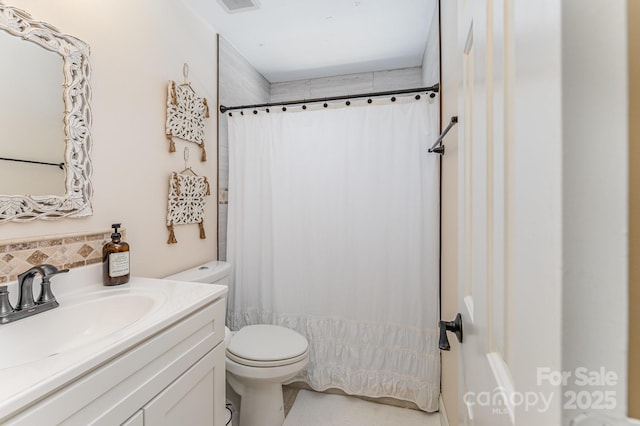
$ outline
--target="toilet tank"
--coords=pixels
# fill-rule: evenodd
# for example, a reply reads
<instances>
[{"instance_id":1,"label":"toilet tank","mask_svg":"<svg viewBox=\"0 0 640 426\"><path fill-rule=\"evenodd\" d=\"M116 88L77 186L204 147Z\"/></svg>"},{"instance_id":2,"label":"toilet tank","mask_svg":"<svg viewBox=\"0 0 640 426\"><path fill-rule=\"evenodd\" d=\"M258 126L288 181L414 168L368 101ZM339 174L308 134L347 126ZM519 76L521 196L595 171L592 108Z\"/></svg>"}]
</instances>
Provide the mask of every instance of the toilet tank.
<instances>
[{"instance_id":1,"label":"toilet tank","mask_svg":"<svg viewBox=\"0 0 640 426\"><path fill-rule=\"evenodd\" d=\"M166 277L164 279L193 282L217 284L222 285L228 285L230 270L230 264L223 261L213 261L188 269Z\"/></svg>"}]
</instances>

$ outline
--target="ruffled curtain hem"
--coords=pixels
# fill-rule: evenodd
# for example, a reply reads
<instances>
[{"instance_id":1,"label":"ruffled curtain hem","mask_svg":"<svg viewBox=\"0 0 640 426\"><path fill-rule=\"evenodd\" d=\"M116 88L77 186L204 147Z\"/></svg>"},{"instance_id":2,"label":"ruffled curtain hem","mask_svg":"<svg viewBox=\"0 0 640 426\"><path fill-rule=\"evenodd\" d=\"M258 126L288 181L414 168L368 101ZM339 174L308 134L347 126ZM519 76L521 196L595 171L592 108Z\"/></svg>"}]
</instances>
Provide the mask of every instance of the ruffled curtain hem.
<instances>
[{"instance_id":1,"label":"ruffled curtain hem","mask_svg":"<svg viewBox=\"0 0 640 426\"><path fill-rule=\"evenodd\" d=\"M318 317L260 312L256 309L233 310L228 315L228 323L233 330L252 324L275 324L295 330L305 336L309 342L309 364L301 373L288 382L303 381L318 392L336 387L348 394L377 398L388 397L415 403L422 410L432 412L438 410L440 371L440 359L437 347L438 330L394 324L358 321L332 317Z\"/></svg>"}]
</instances>

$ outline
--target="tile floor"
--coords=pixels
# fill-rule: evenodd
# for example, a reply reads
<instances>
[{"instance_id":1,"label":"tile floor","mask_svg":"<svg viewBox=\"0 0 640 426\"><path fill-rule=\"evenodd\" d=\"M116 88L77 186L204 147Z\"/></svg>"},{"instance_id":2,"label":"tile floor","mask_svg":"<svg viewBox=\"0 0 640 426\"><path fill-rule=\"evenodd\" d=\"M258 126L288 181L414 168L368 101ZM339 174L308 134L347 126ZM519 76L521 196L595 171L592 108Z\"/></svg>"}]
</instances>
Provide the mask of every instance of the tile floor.
<instances>
[{"instance_id":1,"label":"tile floor","mask_svg":"<svg viewBox=\"0 0 640 426\"><path fill-rule=\"evenodd\" d=\"M440 426L439 413L425 413L421 411L376 403L363 400L358 398L340 395L314 392L307 390L299 390L296 395L285 392L285 408L288 412L283 426L423 426ZM292 401L292 406L287 407Z\"/></svg>"}]
</instances>

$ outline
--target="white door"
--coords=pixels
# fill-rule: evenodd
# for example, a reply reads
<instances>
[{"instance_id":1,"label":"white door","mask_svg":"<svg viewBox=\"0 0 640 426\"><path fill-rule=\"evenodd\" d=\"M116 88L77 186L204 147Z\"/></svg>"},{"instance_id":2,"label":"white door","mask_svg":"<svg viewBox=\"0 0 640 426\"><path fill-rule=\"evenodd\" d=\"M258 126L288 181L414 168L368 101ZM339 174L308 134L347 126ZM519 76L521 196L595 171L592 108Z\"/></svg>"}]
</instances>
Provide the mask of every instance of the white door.
<instances>
[{"instance_id":1,"label":"white door","mask_svg":"<svg viewBox=\"0 0 640 426\"><path fill-rule=\"evenodd\" d=\"M490 44L492 34L487 31L493 20L487 8L478 7L477 2L461 1L459 11L459 51L462 56L462 71L460 84L459 117L459 214L458 218L459 242L459 310L463 318L463 345L460 349L461 359L461 400L459 418L465 425L513 425L514 411L508 401L514 385L505 360L504 335L505 315L505 174L506 164L503 126L504 118L504 80L501 73L490 74L491 56L495 51ZM503 61L503 48L496 59ZM500 4L494 4L496 10L500 9Z\"/></svg>"},{"instance_id":2,"label":"white door","mask_svg":"<svg viewBox=\"0 0 640 426\"><path fill-rule=\"evenodd\" d=\"M458 117L458 250L459 308L463 318L464 340L460 348L459 420L465 425L577 426L638 424L623 418L626 413L626 361L623 350L626 344L626 174L626 115L626 56L625 2L539 0L532 2L512 0L457 0L458 48L460 59ZM579 384L578 368L592 373L602 369L621 373L612 385ZM613 391L613 397L601 402L596 398L604 391ZM609 81L607 86L593 92L593 81ZM601 150L603 140L607 142L606 157L591 155Z\"/></svg>"},{"instance_id":3,"label":"white door","mask_svg":"<svg viewBox=\"0 0 640 426\"><path fill-rule=\"evenodd\" d=\"M552 161L548 171L543 165L536 170L533 163L539 148L534 146L532 158L522 158L529 149L526 130L532 117L515 115L522 112L518 107L520 84L514 69L516 61L514 0L458 0L458 52L462 57L459 82L458 175L458 285L459 310L463 319L463 343L460 347L459 422L465 425L559 425L558 390L548 383L536 383L539 368L554 371L559 368L560 352L556 343L561 332L557 322L561 290L559 273L545 259L560 261L560 245L553 247L555 240L560 241L560 199L556 189L543 194L549 188L561 188L560 165ZM546 298L532 290L530 304L526 304L527 293L537 279L541 283L540 290L551 289L546 306L539 303ZM550 211L539 215L528 208L545 196L550 200L540 206ZM560 124L552 120L549 136L560 135ZM531 333L531 348L523 337ZM526 28L535 35L537 27ZM543 117L546 106L539 105ZM539 179L539 187L530 183ZM535 37L529 40L535 46Z\"/></svg>"}]
</instances>

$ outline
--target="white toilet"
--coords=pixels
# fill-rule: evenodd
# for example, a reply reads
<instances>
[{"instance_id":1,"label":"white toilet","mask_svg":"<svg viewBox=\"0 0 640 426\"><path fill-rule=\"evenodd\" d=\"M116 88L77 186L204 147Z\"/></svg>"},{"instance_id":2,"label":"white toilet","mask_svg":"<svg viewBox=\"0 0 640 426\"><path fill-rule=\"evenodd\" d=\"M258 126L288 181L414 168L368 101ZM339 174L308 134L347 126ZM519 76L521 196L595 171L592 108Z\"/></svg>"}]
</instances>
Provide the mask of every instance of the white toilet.
<instances>
[{"instance_id":1,"label":"white toilet","mask_svg":"<svg viewBox=\"0 0 640 426\"><path fill-rule=\"evenodd\" d=\"M236 332L231 332L227 327L225 336L226 352L226 372L227 384L241 397L240 408L240 426L281 426L284 421L284 412L282 390L282 384L300 372L308 362L308 343L305 337L288 328L271 325L249 325ZM167 277L172 280L229 285L230 263L213 261Z\"/></svg>"}]
</instances>

